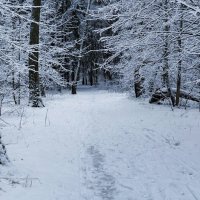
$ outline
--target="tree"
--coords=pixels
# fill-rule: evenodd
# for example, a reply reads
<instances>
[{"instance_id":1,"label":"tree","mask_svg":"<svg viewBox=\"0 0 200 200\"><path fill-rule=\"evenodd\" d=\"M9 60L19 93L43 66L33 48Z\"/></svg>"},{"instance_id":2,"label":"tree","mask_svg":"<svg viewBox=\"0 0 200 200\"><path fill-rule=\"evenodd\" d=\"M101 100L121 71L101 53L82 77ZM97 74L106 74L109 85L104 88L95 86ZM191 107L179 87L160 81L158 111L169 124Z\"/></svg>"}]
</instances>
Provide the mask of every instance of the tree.
<instances>
[{"instance_id":1,"label":"tree","mask_svg":"<svg viewBox=\"0 0 200 200\"><path fill-rule=\"evenodd\" d=\"M44 106L42 102L42 100L40 96L40 86L39 67L39 47L40 31L39 33L40 25L40 16L41 4L41 0L33 0L32 15L32 21L30 29L30 40L29 44L31 45L31 51L29 55L29 102L32 107L39 107Z\"/></svg>"},{"instance_id":2,"label":"tree","mask_svg":"<svg viewBox=\"0 0 200 200\"><path fill-rule=\"evenodd\" d=\"M1 138L1 134L0 137L0 165L5 165L8 161L8 159L5 146L2 141Z\"/></svg>"},{"instance_id":3,"label":"tree","mask_svg":"<svg viewBox=\"0 0 200 200\"><path fill-rule=\"evenodd\" d=\"M177 69L177 82L176 89L177 87L176 92L176 106L179 106L180 100L181 84L182 68L182 57L181 59L182 55L182 40L183 24L184 26L183 21L183 6L184 5L180 4L180 8L179 12L180 10L179 25L179 33L180 33L178 37L178 45L179 59Z\"/></svg>"},{"instance_id":4,"label":"tree","mask_svg":"<svg viewBox=\"0 0 200 200\"><path fill-rule=\"evenodd\" d=\"M170 28L169 19L169 1L167 0L163 0L162 4L164 12L164 25L163 29L164 35L164 39L163 56L163 87L166 87L168 91L171 101L172 105L175 106L175 100L173 94L171 90L171 86L169 74L169 68L170 70L169 61L170 52L169 39Z\"/></svg>"},{"instance_id":5,"label":"tree","mask_svg":"<svg viewBox=\"0 0 200 200\"><path fill-rule=\"evenodd\" d=\"M195 0L190 2L181 0L179 1L161 0L157 1L141 0L127 1L123 0L115 1L111 2L97 13L96 17L113 20L113 23L108 28L112 29L113 34L109 36L103 36L100 40L105 42L105 48L112 53L110 57L104 61L104 68L108 67L114 73L118 74L119 80L122 88L131 92L135 92L136 97L143 95L150 96L157 91L168 91L167 96L173 106L176 105L178 106L184 102L179 100L186 97L191 100L195 98L189 98L191 92L194 94L199 92L199 59L200 51L199 46L200 42L199 37L199 29L200 19L198 15L200 2ZM113 61L118 58L118 63Z\"/></svg>"},{"instance_id":6,"label":"tree","mask_svg":"<svg viewBox=\"0 0 200 200\"><path fill-rule=\"evenodd\" d=\"M86 38L86 36L88 25L88 16L90 9L91 4L91 0L88 0L86 7L86 9L83 19L81 20L80 29L79 27L80 32L79 30L80 36L79 34L80 38L79 47L78 60L77 65L74 71L74 81L72 83L71 92L72 94L76 94L77 93L76 89L77 91L77 86L78 76L80 71L82 58L83 56L84 47L84 43Z\"/></svg>"}]
</instances>

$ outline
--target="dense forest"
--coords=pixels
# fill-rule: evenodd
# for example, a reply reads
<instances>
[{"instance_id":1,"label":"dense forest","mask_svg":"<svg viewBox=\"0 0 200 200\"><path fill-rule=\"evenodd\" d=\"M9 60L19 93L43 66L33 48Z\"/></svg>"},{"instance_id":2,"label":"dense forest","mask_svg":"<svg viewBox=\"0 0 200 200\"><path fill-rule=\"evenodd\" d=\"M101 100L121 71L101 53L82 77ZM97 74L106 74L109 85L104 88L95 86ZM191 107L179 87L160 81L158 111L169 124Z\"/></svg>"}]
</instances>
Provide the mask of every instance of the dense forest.
<instances>
[{"instance_id":1,"label":"dense forest","mask_svg":"<svg viewBox=\"0 0 200 200\"><path fill-rule=\"evenodd\" d=\"M199 8L200 4L198 0L162 0L150 1L100 0L32 0L3 0L0 4L1 21L0 26L1 32L0 36L1 44L0 57L1 71L0 108L5 101L13 101L14 105L20 104L22 99L29 100L29 105L36 107L44 106L42 99L49 90L57 90L70 89L72 94L77 94L77 85L97 85L106 81L115 86L118 90L129 91L137 97L150 97L151 104L167 98L172 106L177 106L181 104L186 104L188 100L199 102L200 71L199 59L200 51L199 47L200 39L199 31L200 15Z\"/></svg>"}]
</instances>

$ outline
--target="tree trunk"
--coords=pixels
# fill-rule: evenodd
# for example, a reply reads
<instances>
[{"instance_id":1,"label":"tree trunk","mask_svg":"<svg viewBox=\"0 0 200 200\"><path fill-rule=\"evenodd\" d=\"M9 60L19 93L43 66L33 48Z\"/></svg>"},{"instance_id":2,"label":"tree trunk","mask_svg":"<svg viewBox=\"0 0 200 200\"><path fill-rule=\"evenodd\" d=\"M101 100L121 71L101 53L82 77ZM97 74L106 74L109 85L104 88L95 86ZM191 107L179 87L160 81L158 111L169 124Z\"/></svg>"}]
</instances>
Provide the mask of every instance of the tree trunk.
<instances>
[{"instance_id":1,"label":"tree trunk","mask_svg":"<svg viewBox=\"0 0 200 200\"><path fill-rule=\"evenodd\" d=\"M180 29L179 32L180 32L178 38L178 47L179 57L178 66L177 79L177 83L176 98L176 106L179 106L180 98L181 83L181 79L182 63L182 54L181 56L182 50L182 40L181 36L183 28L183 18L182 9L183 7L181 3L180 10L181 14L179 28Z\"/></svg>"},{"instance_id":2,"label":"tree trunk","mask_svg":"<svg viewBox=\"0 0 200 200\"><path fill-rule=\"evenodd\" d=\"M30 39L29 43L31 47L31 52L29 55L29 104L33 107L39 107L44 106L40 97L40 87L39 68L39 26L40 18L41 4L41 0L33 0L32 17L33 22L31 23L30 32Z\"/></svg>"},{"instance_id":3,"label":"tree trunk","mask_svg":"<svg viewBox=\"0 0 200 200\"><path fill-rule=\"evenodd\" d=\"M44 85L41 83L40 84L41 96L44 97L46 97L46 93Z\"/></svg>"},{"instance_id":4,"label":"tree trunk","mask_svg":"<svg viewBox=\"0 0 200 200\"><path fill-rule=\"evenodd\" d=\"M18 79L18 105L20 105L21 101L21 75L19 72Z\"/></svg>"},{"instance_id":5,"label":"tree trunk","mask_svg":"<svg viewBox=\"0 0 200 200\"><path fill-rule=\"evenodd\" d=\"M89 72L89 76L90 86L93 86L93 71L92 66Z\"/></svg>"},{"instance_id":6,"label":"tree trunk","mask_svg":"<svg viewBox=\"0 0 200 200\"><path fill-rule=\"evenodd\" d=\"M164 26L164 43L163 60L163 88L166 85L168 92L169 93L172 105L175 106L175 100L171 90L170 82L169 77L169 57L170 53L169 46L169 37L170 25L168 24L169 22L169 18L168 14L169 10L168 5L169 4L168 0L164 0L164 9L165 13Z\"/></svg>"},{"instance_id":7,"label":"tree trunk","mask_svg":"<svg viewBox=\"0 0 200 200\"><path fill-rule=\"evenodd\" d=\"M134 87L136 98L140 97L144 92L143 84L144 80L144 77L141 76L139 70L140 72L140 67L137 67L134 72Z\"/></svg>"},{"instance_id":8,"label":"tree trunk","mask_svg":"<svg viewBox=\"0 0 200 200\"><path fill-rule=\"evenodd\" d=\"M1 134L0 136L0 165L6 165L6 164L9 160L7 156L5 145L3 143L1 139Z\"/></svg>"},{"instance_id":9,"label":"tree trunk","mask_svg":"<svg viewBox=\"0 0 200 200\"><path fill-rule=\"evenodd\" d=\"M16 91L15 77L15 73L13 68L12 73L12 83L13 95L13 99L16 106L17 104L16 93L15 95Z\"/></svg>"},{"instance_id":10,"label":"tree trunk","mask_svg":"<svg viewBox=\"0 0 200 200\"><path fill-rule=\"evenodd\" d=\"M81 43L80 45L79 52L78 63L74 73L74 80L72 84L72 94L76 94L77 92L76 93L77 85L78 77L80 70L81 66L81 62L84 48L85 37L87 32L87 20L91 4L91 0L88 0L86 14L85 12L86 16L85 19L83 21L84 25L83 23L83 30L81 36L81 41L80 39Z\"/></svg>"},{"instance_id":11,"label":"tree trunk","mask_svg":"<svg viewBox=\"0 0 200 200\"><path fill-rule=\"evenodd\" d=\"M71 87L71 94L75 95L76 93L77 95L77 87L76 83L73 83Z\"/></svg>"}]
</instances>

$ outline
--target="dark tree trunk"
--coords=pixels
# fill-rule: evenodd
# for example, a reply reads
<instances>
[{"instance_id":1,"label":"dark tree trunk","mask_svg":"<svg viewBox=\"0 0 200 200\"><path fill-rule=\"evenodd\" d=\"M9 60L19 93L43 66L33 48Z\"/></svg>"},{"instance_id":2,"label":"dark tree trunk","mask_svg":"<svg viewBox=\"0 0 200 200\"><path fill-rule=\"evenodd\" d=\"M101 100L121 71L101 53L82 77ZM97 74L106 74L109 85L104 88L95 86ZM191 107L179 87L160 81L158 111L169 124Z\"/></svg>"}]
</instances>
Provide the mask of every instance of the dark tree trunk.
<instances>
[{"instance_id":1,"label":"dark tree trunk","mask_svg":"<svg viewBox=\"0 0 200 200\"><path fill-rule=\"evenodd\" d=\"M44 85L41 83L40 85L41 95L42 97L46 97L46 93Z\"/></svg>"},{"instance_id":2,"label":"dark tree trunk","mask_svg":"<svg viewBox=\"0 0 200 200\"><path fill-rule=\"evenodd\" d=\"M82 85L85 85L85 77L83 75L82 81Z\"/></svg>"},{"instance_id":3,"label":"dark tree trunk","mask_svg":"<svg viewBox=\"0 0 200 200\"><path fill-rule=\"evenodd\" d=\"M1 134L0 136L0 165L6 165L6 164L9 160L7 156L5 145L3 143L1 139Z\"/></svg>"},{"instance_id":4,"label":"dark tree trunk","mask_svg":"<svg viewBox=\"0 0 200 200\"><path fill-rule=\"evenodd\" d=\"M43 106L42 99L41 101L40 94L40 87L39 68L39 28L41 4L41 0L33 0L32 17L33 22L31 23L30 32L30 39L29 43L31 47L31 52L29 55L29 104L33 107L39 107Z\"/></svg>"},{"instance_id":5,"label":"dark tree trunk","mask_svg":"<svg viewBox=\"0 0 200 200\"><path fill-rule=\"evenodd\" d=\"M13 68L12 75L12 85L13 89L12 87L13 91L13 99L16 106L18 104L16 96L15 92L16 94L16 90L15 77L15 73Z\"/></svg>"},{"instance_id":6,"label":"dark tree trunk","mask_svg":"<svg viewBox=\"0 0 200 200\"><path fill-rule=\"evenodd\" d=\"M144 80L144 77L141 76L139 70L140 72L140 67L137 67L134 72L134 87L136 98L140 97L144 92L143 84Z\"/></svg>"},{"instance_id":7,"label":"dark tree trunk","mask_svg":"<svg viewBox=\"0 0 200 200\"><path fill-rule=\"evenodd\" d=\"M180 28L180 33L178 37L178 48L179 56L178 67L177 82L176 98L176 106L179 106L180 98L181 83L181 79L182 63L182 54L181 56L182 50L182 40L181 36L183 28L183 14L181 13L180 25L179 24ZM183 12L182 11L182 7L183 9L182 3L180 7L180 12Z\"/></svg>"},{"instance_id":8,"label":"dark tree trunk","mask_svg":"<svg viewBox=\"0 0 200 200\"><path fill-rule=\"evenodd\" d=\"M89 72L89 77L90 85L93 86L93 70L91 68Z\"/></svg>"},{"instance_id":9,"label":"dark tree trunk","mask_svg":"<svg viewBox=\"0 0 200 200\"><path fill-rule=\"evenodd\" d=\"M77 95L77 87L76 83L73 83L71 87L71 94L75 95L76 93Z\"/></svg>"}]
</instances>

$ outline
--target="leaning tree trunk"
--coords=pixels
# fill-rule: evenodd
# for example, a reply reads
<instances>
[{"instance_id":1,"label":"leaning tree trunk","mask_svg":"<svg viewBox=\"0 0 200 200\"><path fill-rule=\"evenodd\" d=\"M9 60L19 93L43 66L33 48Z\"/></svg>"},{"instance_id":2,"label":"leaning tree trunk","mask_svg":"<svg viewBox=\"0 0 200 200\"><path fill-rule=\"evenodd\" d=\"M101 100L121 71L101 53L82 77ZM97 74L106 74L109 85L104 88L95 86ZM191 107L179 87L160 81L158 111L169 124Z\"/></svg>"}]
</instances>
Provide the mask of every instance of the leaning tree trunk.
<instances>
[{"instance_id":1,"label":"leaning tree trunk","mask_svg":"<svg viewBox=\"0 0 200 200\"><path fill-rule=\"evenodd\" d=\"M33 107L39 107L43 106L42 99L41 101L40 94L40 87L39 68L39 28L41 5L41 0L33 0L32 17L32 21L30 29L30 39L29 43L31 47L31 51L29 55L29 104Z\"/></svg>"}]
</instances>

